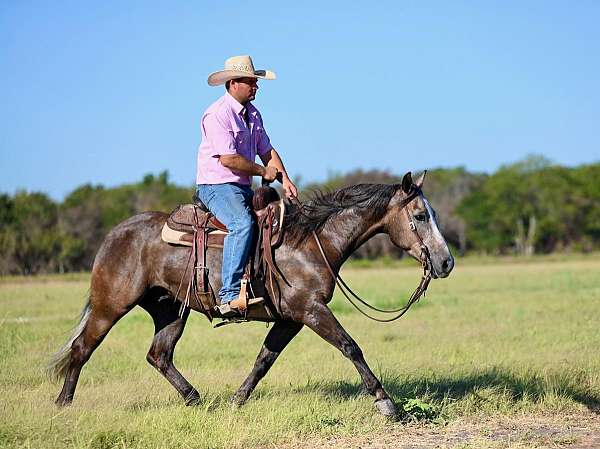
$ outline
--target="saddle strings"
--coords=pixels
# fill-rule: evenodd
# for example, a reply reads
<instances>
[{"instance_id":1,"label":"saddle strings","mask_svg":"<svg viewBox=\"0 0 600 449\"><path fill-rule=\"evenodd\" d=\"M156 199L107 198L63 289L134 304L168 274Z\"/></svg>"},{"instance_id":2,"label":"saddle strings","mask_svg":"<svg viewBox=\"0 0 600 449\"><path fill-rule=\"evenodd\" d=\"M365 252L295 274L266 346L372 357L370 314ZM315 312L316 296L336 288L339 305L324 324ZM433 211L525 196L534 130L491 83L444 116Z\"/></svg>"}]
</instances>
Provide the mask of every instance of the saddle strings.
<instances>
[{"instance_id":1,"label":"saddle strings","mask_svg":"<svg viewBox=\"0 0 600 449\"><path fill-rule=\"evenodd\" d=\"M209 218L208 214L201 222L198 216L195 208L194 211L193 240L184 271L174 298L176 301L179 295L193 255L194 259L185 297L182 303L178 314L181 319L190 307L190 300L193 294L196 303L204 314L208 317L209 321L212 321L212 316L209 309L205 307L198 295L197 271L202 270L206 270L205 263L205 256L202 257L202 266L198 266L198 251L197 232L203 232L203 242L205 242L207 235L207 231L205 226ZM200 251L204 251L204 248L200 248ZM204 276L204 271L201 275Z\"/></svg>"}]
</instances>

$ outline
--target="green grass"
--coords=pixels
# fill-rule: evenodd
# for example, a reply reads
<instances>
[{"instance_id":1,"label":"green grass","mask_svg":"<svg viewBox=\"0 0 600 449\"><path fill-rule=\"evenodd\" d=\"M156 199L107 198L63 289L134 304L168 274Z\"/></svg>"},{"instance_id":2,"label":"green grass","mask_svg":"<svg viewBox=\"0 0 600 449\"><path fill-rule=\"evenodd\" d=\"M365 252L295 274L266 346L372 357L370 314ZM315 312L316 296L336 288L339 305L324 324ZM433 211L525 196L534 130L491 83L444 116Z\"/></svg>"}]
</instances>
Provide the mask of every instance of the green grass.
<instances>
[{"instance_id":1,"label":"green grass","mask_svg":"<svg viewBox=\"0 0 600 449\"><path fill-rule=\"evenodd\" d=\"M50 354L64 343L84 302L90 277L84 275L48 276L38 279L6 278L0 281L0 447L168 448L172 447L231 448L280 444L295 440L350 436L387 431L405 424L389 422L375 412L371 397L362 393L358 375L349 361L307 329L291 343L244 407L234 411L227 400L250 370L267 330L260 322L213 329L202 315L192 314L175 356L177 366L204 397L199 407L186 408L173 388L144 359L154 331L150 318L139 308L130 313L115 327L83 370L73 406L60 410L52 404L61 386L46 379L43 370ZM537 258L524 263L519 261L459 260L450 279L433 281L425 298L400 321L386 325L364 320L337 292L331 307L362 348L368 363L398 403L431 405L436 417L431 425L441 425L466 418L577 413L600 407L600 257ZM386 267L346 269L343 274L356 291L380 305L389 307L407 299L421 276L417 265L402 263Z\"/></svg>"}]
</instances>

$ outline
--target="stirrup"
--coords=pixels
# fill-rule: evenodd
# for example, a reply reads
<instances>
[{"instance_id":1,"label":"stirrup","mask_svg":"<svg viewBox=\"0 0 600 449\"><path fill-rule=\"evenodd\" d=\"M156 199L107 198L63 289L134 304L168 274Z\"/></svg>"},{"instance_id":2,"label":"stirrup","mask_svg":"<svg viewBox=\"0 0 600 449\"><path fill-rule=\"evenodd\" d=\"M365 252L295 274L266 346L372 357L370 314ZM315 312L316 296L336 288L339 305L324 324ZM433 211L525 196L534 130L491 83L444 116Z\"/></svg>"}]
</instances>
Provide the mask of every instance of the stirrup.
<instances>
[{"instance_id":1,"label":"stirrup","mask_svg":"<svg viewBox=\"0 0 600 449\"><path fill-rule=\"evenodd\" d=\"M248 279L246 275L241 279L240 291L237 298L229 302L215 307L223 318L237 317L241 317L245 318L248 307L252 305L264 302L264 298L260 297L248 298Z\"/></svg>"},{"instance_id":2,"label":"stirrup","mask_svg":"<svg viewBox=\"0 0 600 449\"><path fill-rule=\"evenodd\" d=\"M238 298L229 302L215 307L216 310L220 313L222 317L226 318L235 317L243 317L248 307L257 304L264 303L264 297L248 298L250 299L244 298L238 297Z\"/></svg>"},{"instance_id":3,"label":"stirrup","mask_svg":"<svg viewBox=\"0 0 600 449\"><path fill-rule=\"evenodd\" d=\"M215 310L220 313L220 314L223 318L242 317L242 316L241 312L237 309L231 307L230 303L227 303L215 306Z\"/></svg>"},{"instance_id":4,"label":"stirrup","mask_svg":"<svg viewBox=\"0 0 600 449\"><path fill-rule=\"evenodd\" d=\"M264 297L246 298L242 298L241 296L227 304L233 309L239 310L243 312L251 305L259 304L264 302Z\"/></svg>"},{"instance_id":5,"label":"stirrup","mask_svg":"<svg viewBox=\"0 0 600 449\"><path fill-rule=\"evenodd\" d=\"M249 280L246 274L241 278L240 290L239 295L237 299L233 300L229 303L232 309L237 309L243 314L245 314L249 306L252 305L264 302L264 298L260 297L250 298L248 293L249 289Z\"/></svg>"}]
</instances>

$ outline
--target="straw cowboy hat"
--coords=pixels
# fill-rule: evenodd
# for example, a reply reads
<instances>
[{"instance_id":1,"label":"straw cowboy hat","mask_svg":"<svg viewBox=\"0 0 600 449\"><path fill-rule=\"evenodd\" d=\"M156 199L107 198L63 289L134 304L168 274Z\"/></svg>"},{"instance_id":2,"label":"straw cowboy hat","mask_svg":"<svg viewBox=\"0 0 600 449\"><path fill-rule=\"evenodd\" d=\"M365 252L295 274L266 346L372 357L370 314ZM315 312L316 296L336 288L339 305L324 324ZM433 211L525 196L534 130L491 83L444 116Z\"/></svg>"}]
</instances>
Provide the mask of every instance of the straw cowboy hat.
<instances>
[{"instance_id":1,"label":"straw cowboy hat","mask_svg":"<svg viewBox=\"0 0 600 449\"><path fill-rule=\"evenodd\" d=\"M221 85L228 81L237 78L248 77L272 80L277 78L274 72L267 70L255 70L252 60L250 56L245 55L243 56L235 56L228 59L225 62L224 70L215 72L209 75L208 80L208 84L211 86L216 86Z\"/></svg>"}]
</instances>

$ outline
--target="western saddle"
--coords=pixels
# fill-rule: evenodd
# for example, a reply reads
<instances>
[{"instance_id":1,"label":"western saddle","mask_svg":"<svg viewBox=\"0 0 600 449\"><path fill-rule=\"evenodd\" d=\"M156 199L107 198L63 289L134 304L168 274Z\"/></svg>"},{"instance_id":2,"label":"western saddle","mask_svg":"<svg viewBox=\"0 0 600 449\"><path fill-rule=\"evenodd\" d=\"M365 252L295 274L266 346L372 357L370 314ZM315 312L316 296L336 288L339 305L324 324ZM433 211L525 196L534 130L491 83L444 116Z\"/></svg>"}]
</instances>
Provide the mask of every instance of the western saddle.
<instances>
[{"instance_id":1,"label":"western saddle","mask_svg":"<svg viewBox=\"0 0 600 449\"><path fill-rule=\"evenodd\" d=\"M253 198L253 206L256 219L256 228L252 248L242 281L240 297L243 301L239 308L243 316L232 321L258 320L271 322L278 314L273 300L277 295L272 277L282 277L275 263L274 250L280 245L283 238L282 230L285 208L284 203L275 189L267 186L256 189ZM214 316L219 316L219 312L214 308L219 304L219 299L210 284L208 275L209 269L206 265L206 254L208 248L222 249L228 230L206 207L197 196L193 196L194 204L181 204L171 212L162 228L161 237L164 242L173 245L190 247L190 253L175 297L180 299L179 293L191 267L191 271L185 296L182 301L181 314L190 306L190 300L194 299L196 304L205 314L211 322ZM252 300L264 295L264 302L260 302L261 307L248 307L257 301Z\"/></svg>"}]
</instances>

